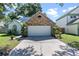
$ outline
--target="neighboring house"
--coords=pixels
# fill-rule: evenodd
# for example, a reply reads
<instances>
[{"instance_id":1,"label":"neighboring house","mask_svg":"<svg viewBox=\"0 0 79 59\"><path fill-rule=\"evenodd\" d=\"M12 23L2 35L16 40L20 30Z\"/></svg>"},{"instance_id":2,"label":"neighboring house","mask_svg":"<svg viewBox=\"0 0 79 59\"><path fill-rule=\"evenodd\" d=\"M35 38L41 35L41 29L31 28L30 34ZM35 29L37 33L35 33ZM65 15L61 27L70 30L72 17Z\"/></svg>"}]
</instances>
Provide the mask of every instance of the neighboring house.
<instances>
[{"instance_id":1,"label":"neighboring house","mask_svg":"<svg viewBox=\"0 0 79 59\"><path fill-rule=\"evenodd\" d=\"M9 22L8 26L8 30L12 30L15 26L16 28L16 29L19 35L20 33L21 35L21 31L22 25L21 27L21 22L17 20L12 20L14 21Z\"/></svg>"},{"instance_id":2,"label":"neighboring house","mask_svg":"<svg viewBox=\"0 0 79 59\"><path fill-rule=\"evenodd\" d=\"M0 33L4 33L5 31L5 25L4 27L5 22L4 21L0 21Z\"/></svg>"},{"instance_id":3,"label":"neighboring house","mask_svg":"<svg viewBox=\"0 0 79 59\"><path fill-rule=\"evenodd\" d=\"M27 26L28 24L27 28L28 32L28 36L51 36L52 32L52 27L56 24L51 20L44 14L39 11L40 12L38 12L31 17L30 17L28 21L26 21Z\"/></svg>"},{"instance_id":4,"label":"neighboring house","mask_svg":"<svg viewBox=\"0 0 79 59\"><path fill-rule=\"evenodd\" d=\"M79 35L79 6L76 7L72 10L62 16L56 20L56 24L61 28L64 28L65 29L65 33L76 34L74 35Z\"/></svg>"}]
</instances>

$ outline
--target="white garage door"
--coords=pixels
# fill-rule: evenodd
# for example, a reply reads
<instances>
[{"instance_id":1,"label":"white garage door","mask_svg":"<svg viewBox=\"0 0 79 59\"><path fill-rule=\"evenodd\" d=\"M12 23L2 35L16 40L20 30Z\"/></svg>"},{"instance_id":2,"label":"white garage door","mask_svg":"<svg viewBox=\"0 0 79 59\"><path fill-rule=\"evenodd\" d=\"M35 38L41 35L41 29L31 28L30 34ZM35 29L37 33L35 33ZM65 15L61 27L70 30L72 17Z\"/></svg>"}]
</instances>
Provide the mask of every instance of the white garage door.
<instances>
[{"instance_id":1,"label":"white garage door","mask_svg":"<svg viewBox=\"0 0 79 59\"><path fill-rule=\"evenodd\" d=\"M28 26L28 36L50 36L51 34L51 26Z\"/></svg>"}]
</instances>

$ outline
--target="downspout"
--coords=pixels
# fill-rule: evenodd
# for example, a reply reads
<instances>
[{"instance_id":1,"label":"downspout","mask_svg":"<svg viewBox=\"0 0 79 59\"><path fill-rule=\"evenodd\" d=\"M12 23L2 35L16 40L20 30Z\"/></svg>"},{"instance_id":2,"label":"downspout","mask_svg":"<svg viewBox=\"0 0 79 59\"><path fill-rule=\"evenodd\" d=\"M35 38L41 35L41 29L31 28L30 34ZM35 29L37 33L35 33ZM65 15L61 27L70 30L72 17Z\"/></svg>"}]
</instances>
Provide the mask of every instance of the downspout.
<instances>
[{"instance_id":1,"label":"downspout","mask_svg":"<svg viewBox=\"0 0 79 59\"><path fill-rule=\"evenodd\" d=\"M78 36L79 34L79 22L78 24Z\"/></svg>"},{"instance_id":2,"label":"downspout","mask_svg":"<svg viewBox=\"0 0 79 59\"><path fill-rule=\"evenodd\" d=\"M66 28L67 33L66 31L67 34L68 30L68 26L67 28L68 24L67 26L68 22L68 15L67 17Z\"/></svg>"}]
</instances>

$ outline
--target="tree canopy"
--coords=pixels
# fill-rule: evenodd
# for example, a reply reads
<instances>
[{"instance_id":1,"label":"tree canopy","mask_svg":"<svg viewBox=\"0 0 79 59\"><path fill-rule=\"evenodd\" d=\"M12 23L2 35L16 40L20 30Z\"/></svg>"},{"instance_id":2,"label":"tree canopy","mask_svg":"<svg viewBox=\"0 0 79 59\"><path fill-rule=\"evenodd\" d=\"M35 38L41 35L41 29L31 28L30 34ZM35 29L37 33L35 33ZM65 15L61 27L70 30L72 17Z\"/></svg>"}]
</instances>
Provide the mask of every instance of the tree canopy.
<instances>
[{"instance_id":1,"label":"tree canopy","mask_svg":"<svg viewBox=\"0 0 79 59\"><path fill-rule=\"evenodd\" d=\"M16 5L14 3L10 4L12 3L0 3L0 19L3 19L5 16L4 12L7 11L9 10L5 7L13 8L13 5Z\"/></svg>"},{"instance_id":2,"label":"tree canopy","mask_svg":"<svg viewBox=\"0 0 79 59\"><path fill-rule=\"evenodd\" d=\"M19 15L24 16L28 16L29 17L36 13L36 12L41 11L42 11L41 5L38 3L28 3L26 4L17 4L16 13Z\"/></svg>"}]
</instances>

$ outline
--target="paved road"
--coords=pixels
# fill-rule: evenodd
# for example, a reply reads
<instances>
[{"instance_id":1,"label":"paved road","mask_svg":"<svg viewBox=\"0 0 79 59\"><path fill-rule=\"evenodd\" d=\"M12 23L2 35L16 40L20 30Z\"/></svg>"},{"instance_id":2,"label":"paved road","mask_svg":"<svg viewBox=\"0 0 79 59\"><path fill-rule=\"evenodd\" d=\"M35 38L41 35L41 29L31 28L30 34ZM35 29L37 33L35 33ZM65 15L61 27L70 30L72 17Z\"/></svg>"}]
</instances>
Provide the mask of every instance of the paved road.
<instances>
[{"instance_id":1,"label":"paved road","mask_svg":"<svg viewBox=\"0 0 79 59\"><path fill-rule=\"evenodd\" d=\"M61 47L68 46L66 44L60 41L58 39L55 39L51 37L51 38L47 38L46 37L41 39L40 37L36 38L35 37L28 37L28 38L26 38L20 42L20 44L17 45L10 53L11 56L26 56L27 55L29 56L29 55L40 55L40 56L43 55L43 56L51 56L52 54L55 54L55 51L63 51L63 49ZM30 51L27 53L27 51ZM26 50L28 50L26 51ZM19 52L18 52L19 51ZM25 53L26 52L26 53ZM30 53L30 54L29 54Z\"/></svg>"}]
</instances>

